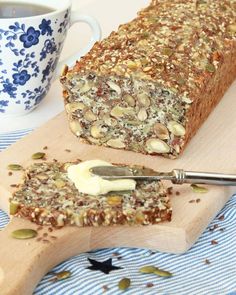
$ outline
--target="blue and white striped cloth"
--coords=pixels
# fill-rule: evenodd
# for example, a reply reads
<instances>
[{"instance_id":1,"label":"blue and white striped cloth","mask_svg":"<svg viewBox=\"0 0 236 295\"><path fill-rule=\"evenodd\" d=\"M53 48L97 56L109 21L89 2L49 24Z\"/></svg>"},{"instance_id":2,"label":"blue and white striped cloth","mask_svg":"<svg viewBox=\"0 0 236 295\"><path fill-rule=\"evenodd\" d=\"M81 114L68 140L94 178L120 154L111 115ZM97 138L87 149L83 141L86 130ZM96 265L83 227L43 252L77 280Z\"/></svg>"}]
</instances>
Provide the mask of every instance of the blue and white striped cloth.
<instances>
[{"instance_id":1,"label":"blue and white striped cloth","mask_svg":"<svg viewBox=\"0 0 236 295\"><path fill-rule=\"evenodd\" d=\"M119 280L124 277L131 278L131 287L124 293L128 295L191 295L236 295L236 196L235 194L203 234L196 244L186 254L180 255L175 255L156 252L155 254L146 249L124 248L118 248L102 249L78 255L62 263L54 268L51 272L57 272L65 270L71 270L72 276L66 280L55 282L48 281L51 277L50 273L45 276L38 285L34 293L36 295L89 295L104 294L103 285L109 289L104 293L110 295L122 294L124 292L119 291L117 285ZM122 267L123 269L113 271L107 275L97 271L92 271L86 268L89 266L87 257L100 261L104 261L112 257L113 265ZM166 270L168 270L175 275L170 278L161 278L154 275L145 275L138 272L138 268L145 265L155 265ZM21 132L15 132L8 134L0 135L0 150L5 148L9 145L29 132L29 130L25 130ZM4 227L8 221L8 216L0 210L0 227ZM213 231L209 230L216 224L219 226ZM215 245L210 244L213 239L219 243ZM146 283L152 283L153 287L147 287ZM217 219L224 214L224 220ZM207 258L211 264L204 263Z\"/></svg>"}]
</instances>

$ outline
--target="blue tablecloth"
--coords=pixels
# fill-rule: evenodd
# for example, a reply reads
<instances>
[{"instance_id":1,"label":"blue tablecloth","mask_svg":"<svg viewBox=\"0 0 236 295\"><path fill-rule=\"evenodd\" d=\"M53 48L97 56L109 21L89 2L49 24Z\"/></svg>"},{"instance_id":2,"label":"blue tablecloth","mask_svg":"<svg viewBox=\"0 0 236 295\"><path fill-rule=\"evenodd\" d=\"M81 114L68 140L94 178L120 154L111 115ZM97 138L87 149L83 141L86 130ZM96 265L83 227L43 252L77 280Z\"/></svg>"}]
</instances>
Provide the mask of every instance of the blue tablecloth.
<instances>
[{"instance_id":1,"label":"blue tablecloth","mask_svg":"<svg viewBox=\"0 0 236 295\"><path fill-rule=\"evenodd\" d=\"M215 219L209 226L195 245L186 254L178 255L168 254L157 252L153 252L147 249L123 248L116 248L102 249L78 255L67 260L54 268L51 272L59 272L64 270L68 270L72 272L72 276L64 281L51 282L52 273L47 274L38 285L33 294L42 295L88 295L102 294L113 295L124 293L118 289L117 285L120 279L127 277L131 279L131 285L129 289L125 291L125 294L139 295L143 294L164 295L236 295L236 194L230 200ZM97 271L93 271L87 268L90 264L88 258L100 261L105 261L112 257L112 264L123 269L114 270L107 274ZM154 265L171 272L175 275L170 278L161 278L151 274L142 274L137 270L144 265ZM0 150L5 148L9 145L29 132L28 130L6 134L0 134ZM4 227L8 221L8 216L0 210L0 227Z\"/></svg>"}]
</instances>

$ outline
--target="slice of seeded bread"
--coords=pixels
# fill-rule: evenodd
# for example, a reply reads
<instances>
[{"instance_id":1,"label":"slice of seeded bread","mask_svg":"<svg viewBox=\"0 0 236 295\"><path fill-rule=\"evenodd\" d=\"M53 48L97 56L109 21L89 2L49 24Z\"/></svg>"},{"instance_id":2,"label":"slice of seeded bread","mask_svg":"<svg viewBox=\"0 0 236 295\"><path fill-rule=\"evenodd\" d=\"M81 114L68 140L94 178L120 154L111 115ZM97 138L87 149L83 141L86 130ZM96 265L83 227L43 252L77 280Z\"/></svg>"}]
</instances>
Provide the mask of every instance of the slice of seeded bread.
<instances>
[{"instance_id":1,"label":"slice of seeded bread","mask_svg":"<svg viewBox=\"0 0 236 295\"><path fill-rule=\"evenodd\" d=\"M51 225L56 227L60 227L67 224L80 226L118 225L129 224L129 225L142 224L142 225L155 224L162 221L170 221L172 212L168 195L161 182L138 182L135 191L112 192L105 195L95 196L80 193L68 177L67 170L69 163L38 163L31 166L25 170L23 181L14 193L10 201L11 214L20 217L28 219L40 225Z\"/></svg>"}]
</instances>

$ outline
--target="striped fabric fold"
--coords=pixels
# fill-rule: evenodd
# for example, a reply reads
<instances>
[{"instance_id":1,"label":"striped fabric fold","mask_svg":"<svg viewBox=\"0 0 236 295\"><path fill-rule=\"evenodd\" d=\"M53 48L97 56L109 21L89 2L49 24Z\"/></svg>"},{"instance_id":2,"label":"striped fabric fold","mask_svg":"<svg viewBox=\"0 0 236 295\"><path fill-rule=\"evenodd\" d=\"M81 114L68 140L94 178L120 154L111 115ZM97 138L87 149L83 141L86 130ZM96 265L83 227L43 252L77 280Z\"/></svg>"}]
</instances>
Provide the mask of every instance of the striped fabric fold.
<instances>
[{"instance_id":1,"label":"striped fabric fold","mask_svg":"<svg viewBox=\"0 0 236 295\"><path fill-rule=\"evenodd\" d=\"M157 252L153 252L147 249L127 248L118 248L100 249L77 255L58 265L43 278L34 291L34 295L94 295L99 294L116 295L120 294L135 295L223 295L236 295L236 194L228 202L212 223L208 227L194 246L187 253L180 255L176 255ZM100 261L104 261L112 257L112 264L123 268L116 270L107 275L97 271L92 271L86 268L90 265L87 258L91 258ZM151 274L142 274L137 270L144 265L154 265L173 273L173 277L169 278L161 278ZM22 131L5 134L0 134L0 150L2 150L28 133L30 129ZM52 277L52 272L58 272L63 270L68 270L72 272L72 276L64 281L53 282L49 279ZM120 291L117 286L119 281L122 277L127 277L131 279L131 285L129 289L124 292ZM0 228L3 228L9 220L6 214L0 211ZM217 241L213 245L212 241Z\"/></svg>"},{"instance_id":2,"label":"striped fabric fold","mask_svg":"<svg viewBox=\"0 0 236 295\"><path fill-rule=\"evenodd\" d=\"M24 136L28 134L33 129L23 129L25 130L10 132L12 133L4 133L0 134L0 151L6 148L10 145L12 144L23 137Z\"/></svg>"}]
</instances>

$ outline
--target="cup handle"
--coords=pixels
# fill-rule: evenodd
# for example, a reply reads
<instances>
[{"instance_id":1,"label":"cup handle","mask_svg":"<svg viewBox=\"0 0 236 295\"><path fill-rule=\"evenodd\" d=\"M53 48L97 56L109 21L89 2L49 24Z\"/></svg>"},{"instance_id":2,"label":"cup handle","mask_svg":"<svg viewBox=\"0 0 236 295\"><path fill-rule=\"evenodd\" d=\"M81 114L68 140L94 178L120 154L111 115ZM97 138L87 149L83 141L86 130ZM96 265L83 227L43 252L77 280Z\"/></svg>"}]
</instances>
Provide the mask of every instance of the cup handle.
<instances>
[{"instance_id":1,"label":"cup handle","mask_svg":"<svg viewBox=\"0 0 236 295\"><path fill-rule=\"evenodd\" d=\"M80 15L79 16L77 12L72 12L71 15L71 21L70 26L78 22L83 22L87 23L90 27L92 31L92 36L87 46L74 55L62 61L58 64L54 78L55 79L60 77L62 69L63 69L64 65L68 65L70 68L75 62L75 61L85 54L91 49L95 42L101 40L101 35L102 35L100 26L97 20L94 18L90 16L86 15Z\"/></svg>"}]
</instances>

